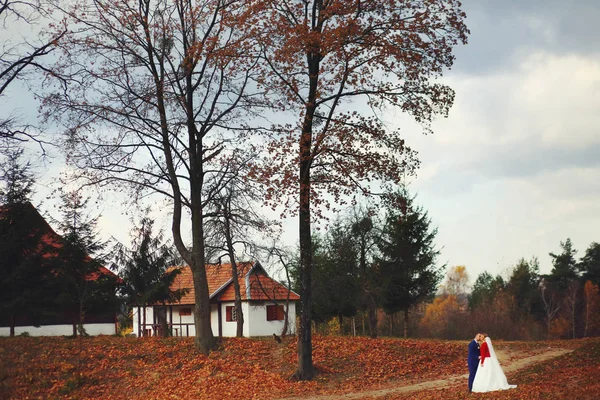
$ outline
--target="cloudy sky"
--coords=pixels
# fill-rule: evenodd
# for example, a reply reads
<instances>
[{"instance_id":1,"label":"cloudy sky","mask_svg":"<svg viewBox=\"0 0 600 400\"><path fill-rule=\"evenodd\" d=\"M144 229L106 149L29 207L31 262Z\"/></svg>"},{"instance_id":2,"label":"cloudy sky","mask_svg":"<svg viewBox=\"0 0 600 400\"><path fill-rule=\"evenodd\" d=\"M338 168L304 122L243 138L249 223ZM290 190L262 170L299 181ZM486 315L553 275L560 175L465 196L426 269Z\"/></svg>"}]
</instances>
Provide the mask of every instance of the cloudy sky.
<instances>
[{"instance_id":1,"label":"cloudy sky","mask_svg":"<svg viewBox=\"0 0 600 400\"><path fill-rule=\"evenodd\" d=\"M411 187L439 230L437 241L442 250L440 261L449 265L465 265L472 281L483 271L504 275L521 258L539 257L541 273L548 273L552 267L548 252L560 252L560 243L570 236L580 257L592 241L600 241L600 59L600 2L592 0L464 0L470 34L469 45L457 49L455 67L445 75L444 81L456 90L456 101L448 119L435 121L433 135L423 136L416 125L401 115L387 114L387 121L404 129L409 146L418 151L422 166ZM101 207L103 214L100 226L103 235L126 240L128 218L115 202ZM23 95L12 99L25 117L34 110ZM286 239L291 243L296 240L295 221L287 221ZM61 163L55 160L49 167L52 175L61 169ZM38 192L38 202L43 201L49 190L43 189ZM57 217L56 212L45 199L46 208Z\"/></svg>"},{"instance_id":2,"label":"cloudy sky","mask_svg":"<svg viewBox=\"0 0 600 400\"><path fill-rule=\"evenodd\" d=\"M560 252L560 242L570 237L580 257L592 241L600 242L600 43L600 2L579 0L465 0L463 4L471 34L468 45L458 49L455 66L446 76L445 81L456 90L456 101L448 119L436 121L433 135L423 137L405 121L398 122L410 132L408 141L419 152L422 166L411 186L439 229L438 244L443 247L441 260L451 265L465 265L473 281L479 273L488 270L491 274L505 273L521 258L539 257L541 273L549 273L552 267L548 252Z\"/></svg>"}]
</instances>

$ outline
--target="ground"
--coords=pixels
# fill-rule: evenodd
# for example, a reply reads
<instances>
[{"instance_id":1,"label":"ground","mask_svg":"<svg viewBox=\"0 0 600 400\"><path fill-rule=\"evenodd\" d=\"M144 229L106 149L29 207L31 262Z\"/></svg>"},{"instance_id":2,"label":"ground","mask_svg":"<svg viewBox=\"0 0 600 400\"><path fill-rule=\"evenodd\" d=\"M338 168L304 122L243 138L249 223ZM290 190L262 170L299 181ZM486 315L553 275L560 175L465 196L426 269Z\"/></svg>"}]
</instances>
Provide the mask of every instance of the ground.
<instances>
[{"instance_id":1,"label":"ground","mask_svg":"<svg viewBox=\"0 0 600 400\"><path fill-rule=\"evenodd\" d=\"M207 357L195 352L192 339L170 339L105 337L87 338L0 338L0 399L43 398L162 399L390 399L436 399L491 398L512 399L543 398L600 398L600 339L546 342L493 342L510 383L518 384L517 389L491 394L468 394L466 388L466 353L468 341L407 340L386 338L380 339L316 336L314 340L314 360L317 370L316 380L309 382L296 382L289 379L296 366L295 338L287 338L281 345L270 339L224 339L220 350Z\"/></svg>"}]
</instances>

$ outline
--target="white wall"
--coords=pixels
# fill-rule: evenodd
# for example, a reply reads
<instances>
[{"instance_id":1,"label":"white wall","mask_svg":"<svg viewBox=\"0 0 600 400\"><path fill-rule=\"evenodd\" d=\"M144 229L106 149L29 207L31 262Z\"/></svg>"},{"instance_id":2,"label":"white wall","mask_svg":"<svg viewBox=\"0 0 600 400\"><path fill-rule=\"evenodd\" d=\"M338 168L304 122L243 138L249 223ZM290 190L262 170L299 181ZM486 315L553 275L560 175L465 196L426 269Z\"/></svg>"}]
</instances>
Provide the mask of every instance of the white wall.
<instances>
[{"instance_id":1,"label":"white wall","mask_svg":"<svg viewBox=\"0 0 600 400\"><path fill-rule=\"evenodd\" d=\"M69 336L73 334L73 330L72 325L46 325L38 327L30 326L23 326L15 327L15 335L19 335L26 332L31 336ZM99 323L95 324L84 324L84 328L88 335L94 336L99 335L112 335L116 334L116 327L114 323ZM10 336L10 327L0 327L0 336Z\"/></svg>"},{"instance_id":2,"label":"white wall","mask_svg":"<svg viewBox=\"0 0 600 400\"><path fill-rule=\"evenodd\" d=\"M229 302L220 304L221 309L222 323L222 337L235 337L236 335L237 321L226 321L226 306L234 306L234 302ZM213 322L211 321L212 326L214 335L217 336L219 332L218 329L218 325L217 321ZM216 312L211 315L215 318L217 318ZM244 310L241 311L245 312Z\"/></svg>"},{"instance_id":3,"label":"white wall","mask_svg":"<svg viewBox=\"0 0 600 400\"><path fill-rule=\"evenodd\" d=\"M236 304L233 302L227 302L221 304L222 326L222 337L235 337L237 330L237 321L226 321L226 306L233 306ZM242 302L242 311L244 319L243 334L245 337L249 337L249 317L248 302ZM215 306L215 310L212 316L211 321L214 336L218 336L218 322L216 318L218 318L217 312Z\"/></svg>"},{"instance_id":4,"label":"white wall","mask_svg":"<svg viewBox=\"0 0 600 400\"><path fill-rule=\"evenodd\" d=\"M214 304L211 304L211 320L210 318L211 324L211 328L213 335L213 336L217 337L219 332L218 331L218 305ZM224 314L222 318L225 318Z\"/></svg>"},{"instance_id":5,"label":"white wall","mask_svg":"<svg viewBox=\"0 0 600 400\"><path fill-rule=\"evenodd\" d=\"M250 303L248 312L246 313L247 317L249 332L249 336L269 336L274 333L279 335L282 331L284 322L283 320L277 321L267 321L266 316L266 306L272 304L277 304L281 305L285 308L285 302L279 302L275 303L271 302L265 302L261 305L256 306ZM288 334L295 334L295 323L296 319L295 306L295 302L290 302L288 318Z\"/></svg>"},{"instance_id":6,"label":"white wall","mask_svg":"<svg viewBox=\"0 0 600 400\"><path fill-rule=\"evenodd\" d=\"M270 304L278 304L285 307L285 302L262 302L257 304L250 302L242 302L242 309L244 316L244 326L243 333L245 337L260 336L269 336L275 333L279 335L283 328L283 320L279 321L266 321L266 306ZM234 302L221 303L222 333L223 337L236 337L237 321L226 321L226 306L234 306ZM179 313L179 306L174 306L172 311L173 321L170 321L170 313L167 309L167 321L174 324L174 328L181 329L177 325L179 322L193 324L194 320L193 313L189 316L181 316ZM218 336L219 332L218 309L219 305L211 304L211 326L213 335ZM288 334L296 334L296 320L295 303L290 301L289 312L289 319ZM139 337L138 326L138 307L133 309L133 333ZM154 315L152 307L146 308L146 324L152 324ZM195 325L189 326L189 336L195 336ZM183 331L177 334L186 336L186 327L182 326Z\"/></svg>"}]
</instances>

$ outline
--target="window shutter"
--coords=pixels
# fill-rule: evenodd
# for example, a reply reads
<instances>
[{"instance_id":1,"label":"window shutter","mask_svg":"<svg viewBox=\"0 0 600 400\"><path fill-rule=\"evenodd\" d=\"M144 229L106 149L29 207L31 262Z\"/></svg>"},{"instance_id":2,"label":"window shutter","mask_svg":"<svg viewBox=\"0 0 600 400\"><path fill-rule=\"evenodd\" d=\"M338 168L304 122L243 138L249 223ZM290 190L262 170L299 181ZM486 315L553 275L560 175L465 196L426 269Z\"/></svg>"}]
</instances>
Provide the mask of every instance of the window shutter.
<instances>
[{"instance_id":1,"label":"window shutter","mask_svg":"<svg viewBox=\"0 0 600 400\"><path fill-rule=\"evenodd\" d=\"M232 311L233 307L231 306L226 306L226 321L231 322L229 321L233 321L232 316Z\"/></svg>"},{"instance_id":2,"label":"window shutter","mask_svg":"<svg viewBox=\"0 0 600 400\"><path fill-rule=\"evenodd\" d=\"M266 306L267 316L267 321L283 320L284 318L284 313L283 306L279 305L268 305Z\"/></svg>"},{"instance_id":3,"label":"window shutter","mask_svg":"<svg viewBox=\"0 0 600 400\"><path fill-rule=\"evenodd\" d=\"M273 305L267 305L266 307L267 317L267 321L271 321L276 319L276 313L275 306Z\"/></svg>"}]
</instances>

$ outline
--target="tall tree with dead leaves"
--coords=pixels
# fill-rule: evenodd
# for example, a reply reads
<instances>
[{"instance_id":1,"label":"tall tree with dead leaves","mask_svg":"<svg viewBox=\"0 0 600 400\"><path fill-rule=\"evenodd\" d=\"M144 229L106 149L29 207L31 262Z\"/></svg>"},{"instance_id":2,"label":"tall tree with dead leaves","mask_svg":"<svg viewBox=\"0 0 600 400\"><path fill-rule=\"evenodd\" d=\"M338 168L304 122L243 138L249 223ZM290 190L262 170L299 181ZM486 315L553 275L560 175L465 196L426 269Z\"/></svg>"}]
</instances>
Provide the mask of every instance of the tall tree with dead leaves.
<instances>
[{"instance_id":1,"label":"tall tree with dead leaves","mask_svg":"<svg viewBox=\"0 0 600 400\"><path fill-rule=\"evenodd\" d=\"M280 196L285 196L288 209L296 210L299 219L301 307L298 348L299 364L295 375L299 380L313 379L311 328L311 286L313 266L311 244L311 222L318 216L327 197L338 204L357 191L370 195L381 182L398 183L402 177L413 172L418 163L413 152L407 148L399 130L388 130L378 114L388 106L407 113L429 130L429 123L435 115L446 115L454 100L454 90L436 80L454 62L453 47L467 42L468 29L464 23L465 15L458 0L254 0L246 19L253 28L263 50L263 85L268 86L277 106L291 113L293 123L274 125L266 132L270 162L256 171L271 183L271 200L274 205L281 204Z\"/></svg>"}]
</instances>

